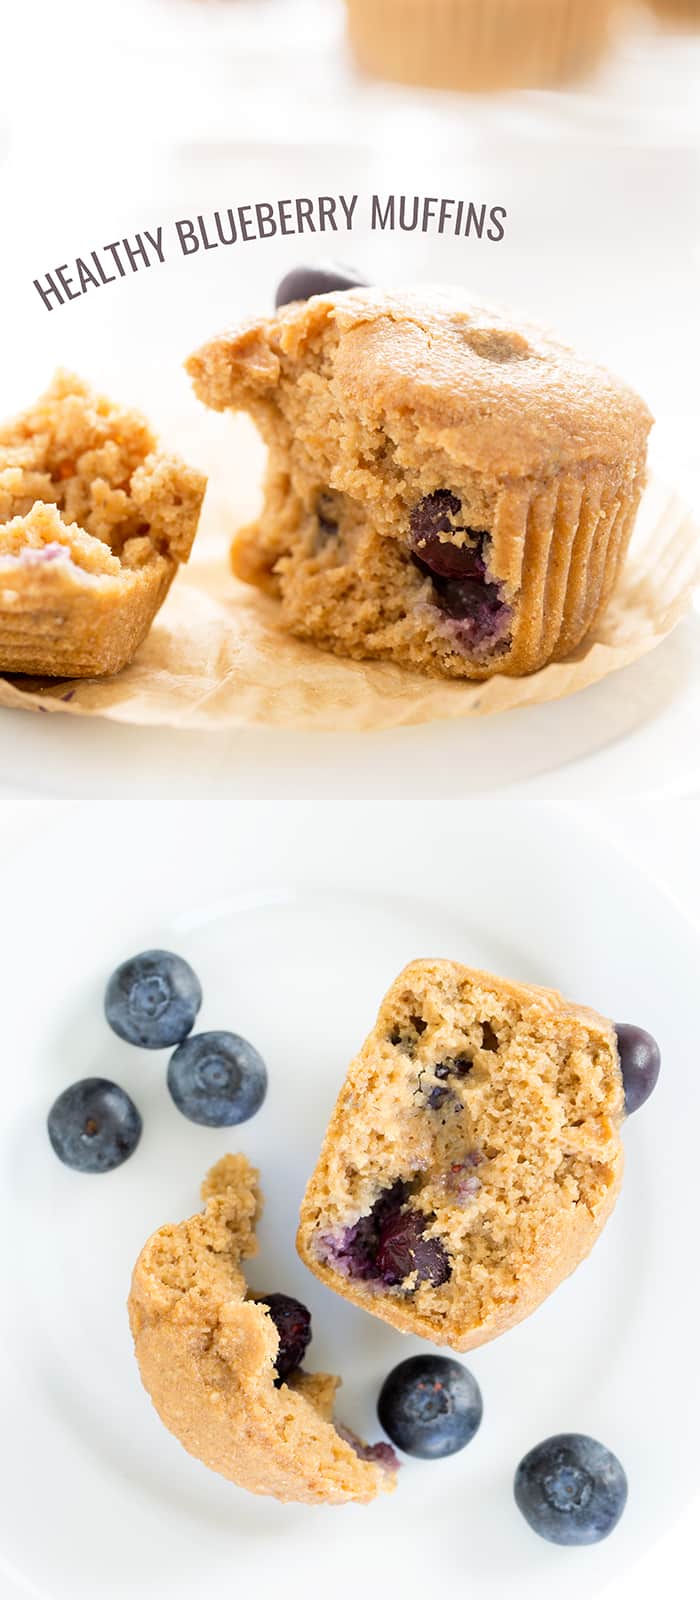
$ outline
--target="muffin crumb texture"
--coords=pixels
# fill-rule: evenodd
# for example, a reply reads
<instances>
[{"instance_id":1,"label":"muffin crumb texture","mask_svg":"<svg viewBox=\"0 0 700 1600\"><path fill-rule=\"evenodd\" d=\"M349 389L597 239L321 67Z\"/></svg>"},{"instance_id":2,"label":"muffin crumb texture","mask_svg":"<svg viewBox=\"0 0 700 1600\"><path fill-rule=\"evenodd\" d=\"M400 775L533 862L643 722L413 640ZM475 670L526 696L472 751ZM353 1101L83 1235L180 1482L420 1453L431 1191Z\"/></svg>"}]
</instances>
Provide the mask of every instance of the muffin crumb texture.
<instances>
[{"instance_id":1,"label":"muffin crumb texture","mask_svg":"<svg viewBox=\"0 0 700 1600\"><path fill-rule=\"evenodd\" d=\"M131 659L166 595L179 564L189 558L205 488L204 476L160 449L144 418L93 393L86 382L60 371L44 396L31 408L0 428L0 671L58 677L77 677L115 673Z\"/></svg>"},{"instance_id":2,"label":"muffin crumb texture","mask_svg":"<svg viewBox=\"0 0 700 1600\"><path fill-rule=\"evenodd\" d=\"M302 1206L298 1244L303 1261L331 1288L401 1329L462 1352L489 1341L533 1311L590 1250L613 1206L622 1178L623 1087L613 1026L593 1011L569 1005L555 991L509 983L445 960L413 962L396 980L381 1006L376 1027L348 1071Z\"/></svg>"},{"instance_id":3,"label":"muffin crumb texture","mask_svg":"<svg viewBox=\"0 0 700 1600\"><path fill-rule=\"evenodd\" d=\"M243 1155L227 1155L214 1166L201 1186L205 1209L185 1222L160 1228L146 1244L135 1267L129 1300L129 1316L142 1380L163 1423L192 1455L226 1478L252 1492L286 1501L336 1504L367 1501L395 1485L395 1461L387 1445L368 1446L332 1420L337 1377L298 1369L281 1383L274 1366L279 1344L277 1329L264 1303L251 1299L240 1264L257 1252L255 1225L260 1209L257 1175Z\"/></svg>"},{"instance_id":4,"label":"muffin crumb texture","mask_svg":"<svg viewBox=\"0 0 700 1600\"><path fill-rule=\"evenodd\" d=\"M609 597L625 555L644 481L649 415L642 401L609 374L580 360L548 335L448 288L386 291L361 288L318 296L214 340L187 362L199 398L215 409L249 410L269 449L264 506L258 522L238 533L231 553L236 574L279 598L283 623L291 633L347 658L387 660L422 673L470 680L528 673L571 652L585 637Z\"/></svg>"}]
</instances>

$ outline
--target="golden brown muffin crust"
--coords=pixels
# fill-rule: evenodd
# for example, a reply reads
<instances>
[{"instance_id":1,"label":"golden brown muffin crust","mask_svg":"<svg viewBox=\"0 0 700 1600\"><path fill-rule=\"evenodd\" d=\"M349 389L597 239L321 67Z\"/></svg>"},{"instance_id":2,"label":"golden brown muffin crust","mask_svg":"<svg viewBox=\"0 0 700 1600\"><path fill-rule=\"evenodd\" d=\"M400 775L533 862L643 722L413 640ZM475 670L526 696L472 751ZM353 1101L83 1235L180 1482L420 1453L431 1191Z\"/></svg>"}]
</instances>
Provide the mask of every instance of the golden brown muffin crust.
<instances>
[{"instance_id":1,"label":"golden brown muffin crust","mask_svg":"<svg viewBox=\"0 0 700 1600\"><path fill-rule=\"evenodd\" d=\"M191 1453L216 1472L252 1492L287 1501L334 1504L366 1502L395 1486L395 1473L372 1461L362 1460L332 1423L333 1401L339 1378L300 1371L276 1386L277 1331L265 1305L249 1298L241 1263L256 1253L255 1223L261 1207L257 1174L243 1155L227 1155L212 1168L201 1188L206 1210L179 1224L164 1226L148 1240L135 1266L129 1300L129 1316L141 1378L164 1424Z\"/></svg>"}]
</instances>

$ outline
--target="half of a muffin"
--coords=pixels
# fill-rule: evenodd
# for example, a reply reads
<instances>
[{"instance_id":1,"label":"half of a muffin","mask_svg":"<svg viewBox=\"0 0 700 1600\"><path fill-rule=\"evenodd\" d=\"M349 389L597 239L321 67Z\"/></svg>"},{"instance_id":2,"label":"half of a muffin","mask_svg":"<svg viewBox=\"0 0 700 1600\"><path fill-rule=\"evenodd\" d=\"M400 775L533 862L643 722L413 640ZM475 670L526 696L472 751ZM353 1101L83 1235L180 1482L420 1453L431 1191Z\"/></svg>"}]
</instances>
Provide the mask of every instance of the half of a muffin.
<instances>
[{"instance_id":1,"label":"half of a muffin","mask_svg":"<svg viewBox=\"0 0 700 1600\"><path fill-rule=\"evenodd\" d=\"M227 1155L214 1166L201 1186L205 1211L177 1224L163 1226L147 1241L135 1266L129 1300L129 1316L142 1380L163 1423L192 1455L216 1472L251 1492L287 1501L333 1504L371 1501L378 1493L395 1488L398 1463L389 1445L368 1446L333 1420L334 1395L340 1379L295 1368L281 1381L276 1365L280 1340L267 1304L250 1298L240 1263L256 1253L255 1223L261 1207L257 1175L243 1155Z\"/></svg>"},{"instance_id":2,"label":"half of a muffin","mask_svg":"<svg viewBox=\"0 0 700 1600\"><path fill-rule=\"evenodd\" d=\"M487 1342L532 1312L590 1251L613 1207L622 1178L624 1090L614 1027L594 1011L568 1004L554 991L504 981L444 959L413 962L400 974L383 1001L375 1027L349 1069L303 1201L297 1242L301 1258L327 1286L402 1330L463 1351Z\"/></svg>"},{"instance_id":3,"label":"half of a muffin","mask_svg":"<svg viewBox=\"0 0 700 1600\"><path fill-rule=\"evenodd\" d=\"M114 674L131 660L164 600L180 564L188 558L197 527L206 479L177 457L161 451L143 417L93 393L83 380L61 371L37 404L0 428L0 672L70 678Z\"/></svg>"}]
</instances>

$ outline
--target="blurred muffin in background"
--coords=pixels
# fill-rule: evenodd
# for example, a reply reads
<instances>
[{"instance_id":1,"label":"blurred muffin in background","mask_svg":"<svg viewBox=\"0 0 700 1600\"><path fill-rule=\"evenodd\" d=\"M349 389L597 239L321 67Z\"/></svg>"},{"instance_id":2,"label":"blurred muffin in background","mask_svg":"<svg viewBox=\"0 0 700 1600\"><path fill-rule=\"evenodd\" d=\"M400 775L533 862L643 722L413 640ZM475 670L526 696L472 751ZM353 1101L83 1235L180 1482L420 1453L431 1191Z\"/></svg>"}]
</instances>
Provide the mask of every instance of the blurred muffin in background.
<instances>
[{"instance_id":1,"label":"blurred muffin in background","mask_svg":"<svg viewBox=\"0 0 700 1600\"><path fill-rule=\"evenodd\" d=\"M694 25L700 24L700 0L651 0L652 7L659 17L674 21L679 24Z\"/></svg>"},{"instance_id":2,"label":"blurred muffin in background","mask_svg":"<svg viewBox=\"0 0 700 1600\"><path fill-rule=\"evenodd\" d=\"M477 91L545 86L579 76L594 66L605 50L615 0L347 0L349 39L359 67L375 75L400 82L436 88Z\"/></svg>"}]
</instances>

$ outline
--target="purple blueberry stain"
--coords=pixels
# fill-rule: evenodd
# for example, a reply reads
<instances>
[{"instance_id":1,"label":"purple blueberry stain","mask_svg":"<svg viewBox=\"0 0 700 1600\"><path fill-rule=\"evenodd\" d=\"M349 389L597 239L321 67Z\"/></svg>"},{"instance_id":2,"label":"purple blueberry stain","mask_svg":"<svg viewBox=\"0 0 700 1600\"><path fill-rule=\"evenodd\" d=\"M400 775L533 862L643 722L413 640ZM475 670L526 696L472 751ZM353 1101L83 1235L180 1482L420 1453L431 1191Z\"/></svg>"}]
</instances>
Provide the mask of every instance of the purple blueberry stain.
<instances>
[{"instance_id":1,"label":"purple blueberry stain","mask_svg":"<svg viewBox=\"0 0 700 1600\"><path fill-rule=\"evenodd\" d=\"M451 1091L446 1087L439 1085L431 1090L427 1097L427 1103L431 1110L440 1110L451 1097Z\"/></svg>"},{"instance_id":2,"label":"purple blueberry stain","mask_svg":"<svg viewBox=\"0 0 700 1600\"><path fill-rule=\"evenodd\" d=\"M448 1280L452 1268L440 1240L426 1236L430 1218L407 1204L410 1192L407 1184L400 1180L381 1193L368 1213L338 1235L323 1237L321 1246L326 1263L345 1276L357 1281L378 1282L387 1287L397 1287L412 1278L414 1287L425 1281L437 1287Z\"/></svg>"},{"instance_id":3,"label":"purple blueberry stain","mask_svg":"<svg viewBox=\"0 0 700 1600\"><path fill-rule=\"evenodd\" d=\"M448 1280L451 1270L446 1253L439 1239L425 1237L429 1220L420 1212L409 1208L387 1218L381 1231L375 1262L381 1279L389 1287L402 1285L407 1279L413 1279L416 1285L424 1282L438 1288Z\"/></svg>"},{"instance_id":4,"label":"purple blueberry stain","mask_svg":"<svg viewBox=\"0 0 700 1600\"><path fill-rule=\"evenodd\" d=\"M427 1107L431 1110L440 1110L451 1100L457 1112L461 1107L461 1103L453 1088L449 1083L450 1079L465 1080L474 1065L470 1057L462 1056L442 1060L431 1069L422 1068L418 1075L418 1086L414 1096L422 1096ZM424 1081L427 1070L432 1070L433 1077L438 1081L431 1086Z\"/></svg>"},{"instance_id":5,"label":"purple blueberry stain","mask_svg":"<svg viewBox=\"0 0 700 1600\"><path fill-rule=\"evenodd\" d=\"M487 649L505 643L512 618L511 608L504 599L501 585L488 577L487 553L491 538L487 531L470 527L456 521L461 511L461 502L451 491L442 489L423 497L411 511L409 519L409 546L413 562L432 580L435 604L446 619L458 625L457 641L467 647ZM464 534L469 542L458 544L454 542L454 534Z\"/></svg>"},{"instance_id":6,"label":"purple blueberry stain","mask_svg":"<svg viewBox=\"0 0 700 1600\"><path fill-rule=\"evenodd\" d=\"M45 545L39 546L26 546L17 554L11 554L3 555L1 559L10 563L26 567L33 567L47 565L59 559L71 560L71 553L68 547L58 541L51 541Z\"/></svg>"},{"instance_id":7,"label":"purple blueberry stain","mask_svg":"<svg viewBox=\"0 0 700 1600\"><path fill-rule=\"evenodd\" d=\"M366 1444L344 1425L336 1423L335 1428L338 1436L351 1447L358 1458L364 1461L376 1463L385 1470L393 1472L399 1470L400 1463L392 1447L384 1442L373 1445Z\"/></svg>"},{"instance_id":8,"label":"purple blueberry stain","mask_svg":"<svg viewBox=\"0 0 700 1600\"><path fill-rule=\"evenodd\" d=\"M451 1164L442 1181L444 1190L456 1204L463 1205L473 1200L480 1191L482 1186L481 1179L476 1175L476 1170L486 1159L481 1151L474 1149L464 1153L461 1160Z\"/></svg>"}]
</instances>

